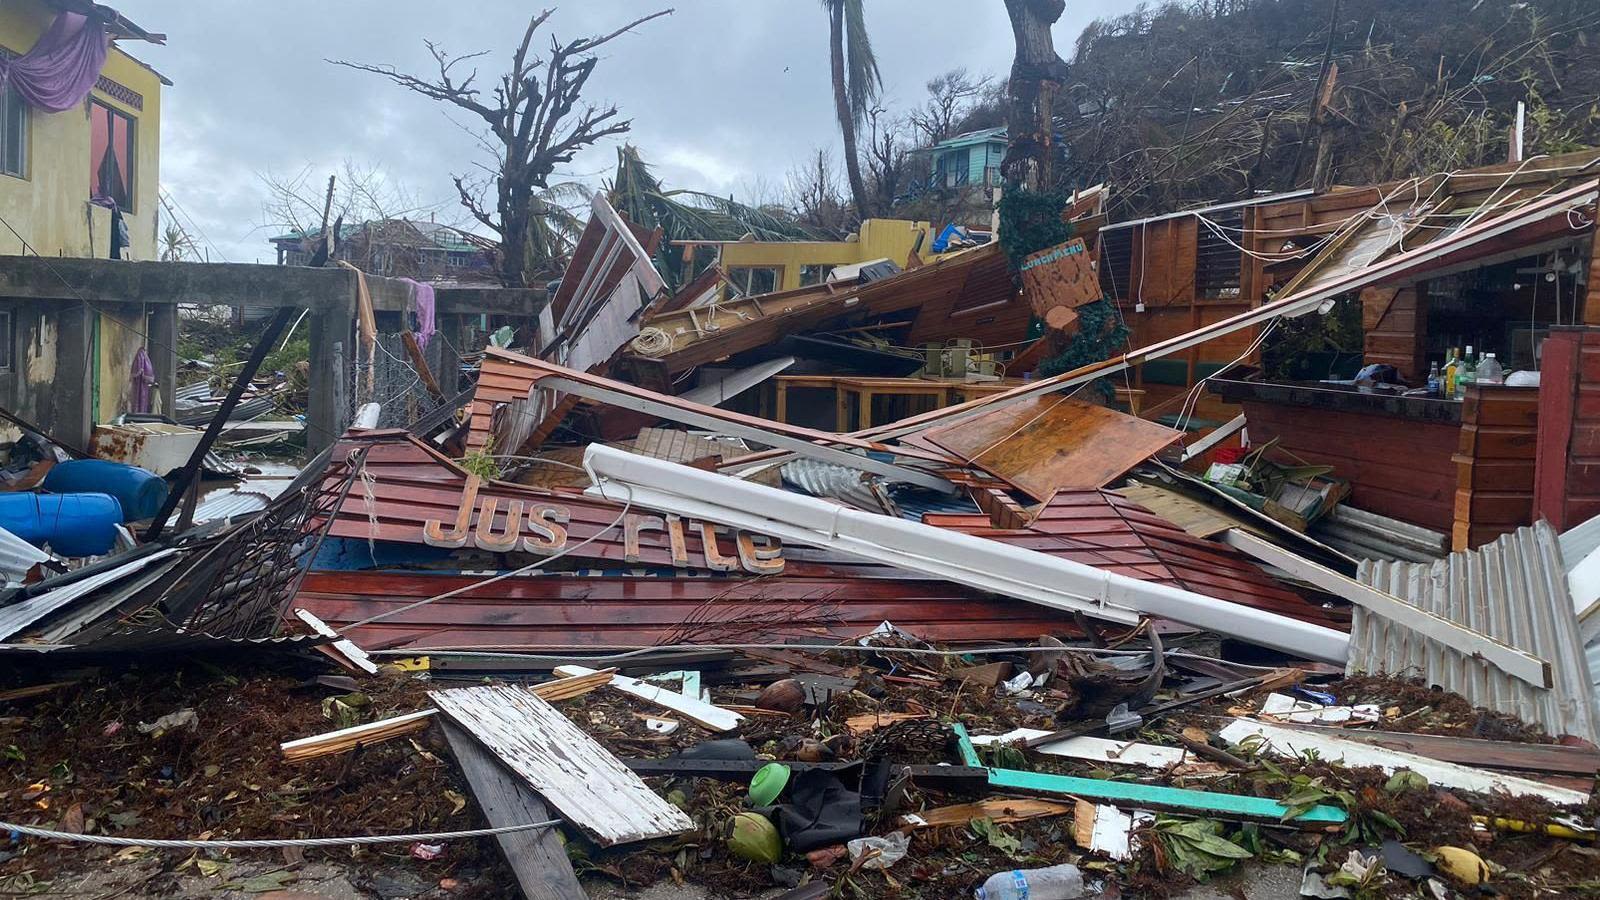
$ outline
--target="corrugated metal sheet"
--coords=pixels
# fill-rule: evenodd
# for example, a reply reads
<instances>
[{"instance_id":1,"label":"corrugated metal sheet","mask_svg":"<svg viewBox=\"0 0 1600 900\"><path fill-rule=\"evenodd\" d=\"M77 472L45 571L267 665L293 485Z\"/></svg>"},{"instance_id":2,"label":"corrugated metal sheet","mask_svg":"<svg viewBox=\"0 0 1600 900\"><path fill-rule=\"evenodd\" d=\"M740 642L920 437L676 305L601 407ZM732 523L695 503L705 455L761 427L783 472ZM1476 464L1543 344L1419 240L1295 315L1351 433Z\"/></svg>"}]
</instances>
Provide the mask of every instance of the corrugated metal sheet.
<instances>
[{"instance_id":1,"label":"corrugated metal sheet","mask_svg":"<svg viewBox=\"0 0 1600 900\"><path fill-rule=\"evenodd\" d=\"M1541 691L1485 663L1358 607L1354 614L1348 671L1418 674L1429 683L1461 694L1474 704L1540 724L1553 735L1567 733L1593 741L1598 738L1593 690L1567 584L1559 539L1547 522L1515 531L1474 551L1456 553L1432 564L1373 561L1362 562L1357 578L1434 613L1545 659L1552 667L1554 687Z\"/></svg>"},{"instance_id":2,"label":"corrugated metal sheet","mask_svg":"<svg viewBox=\"0 0 1600 900\"><path fill-rule=\"evenodd\" d=\"M252 479L248 477L236 485L208 492L204 499L197 505L194 517L196 523L231 518L262 510L286 490L290 483L289 479L279 477Z\"/></svg>"},{"instance_id":3,"label":"corrugated metal sheet","mask_svg":"<svg viewBox=\"0 0 1600 900\"><path fill-rule=\"evenodd\" d=\"M1449 551L1448 535L1375 513L1340 504L1327 516L1314 523L1309 530L1311 535L1326 544L1356 559L1384 559L1426 563L1445 557Z\"/></svg>"},{"instance_id":4,"label":"corrugated metal sheet","mask_svg":"<svg viewBox=\"0 0 1600 900\"><path fill-rule=\"evenodd\" d=\"M7 585L21 584L29 570L39 563L51 560L50 555L5 529L0 527L0 575Z\"/></svg>"},{"instance_id":5,"label":"corrugated metal sheet","mask_svg":"<svg viewBox=\"0 0 1600 900\"><path fill-rule=\"evenodd\" d=\"M38 621L84 596L133 574L158 561L177 553L175 549L166 549L139 558L120 566L82 579L0 610L0 641L9 638Z\"/></svg>"},{"instance_id":6,"label":"corrugated metal sheet","mask_svg":"<svg viewBox=\"0 0 1600 900\"><path fill-rule=\"evenodd\" d=\"M816 460L801 458L782 465L782 477L786 484L810 496L838 501L855 509L895 516L901 515L879 480L859 470Z\"/></svg>"}]
</instances>

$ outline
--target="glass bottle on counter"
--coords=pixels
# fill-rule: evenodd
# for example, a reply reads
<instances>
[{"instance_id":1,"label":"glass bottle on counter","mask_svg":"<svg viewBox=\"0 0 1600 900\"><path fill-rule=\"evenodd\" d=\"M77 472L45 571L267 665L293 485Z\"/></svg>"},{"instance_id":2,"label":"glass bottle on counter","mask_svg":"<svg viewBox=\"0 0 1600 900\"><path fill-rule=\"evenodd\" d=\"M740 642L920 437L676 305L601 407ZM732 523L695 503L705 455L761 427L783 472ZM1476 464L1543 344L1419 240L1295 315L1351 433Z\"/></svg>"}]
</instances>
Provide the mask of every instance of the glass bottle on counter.
<instances>
[{"instance_id":1,"label":"glass bottle on counter","mask_svg":"<svg viewBox=\"0 0 1600 900\"><path fill-rule=\"evenodd\" d=\"M1466 385L1474 383L1476 375L1476 366L1473 356L1473 349L1471 345L1467 345L1459 362L1458 362L1454 381L1455 385L1455 399L1461 399L1464 395Z\"/></svg>"},{"instance_id":2,"label":"glass bottle on counter","mask_svg":"<svg viewBox=\"0 0 1600 900\"><path fill-rule=\"evenodd\" d=\"M1441 375L1441 394L1446 399L1454 398L1455 392L1455 377L1458 364L1457 349L1453 346L1447 349L1446 358Z\"/></svg>"},{"instance_id":3,"label":"glass bottle on counter","mask_svg":"<svg viewBox=\"0 0 1600 900\"><path fill-rule=\"evenodd\" d=\"M1427 380L1427 395L1430 397L1438 397L1442 396L1442 388L1440 368L1438 362L1432 362Z\"/></svg>"},{"instance_id":4,"label":"glass bottle on counter","mask_svg":"<svg viewBox=\"0 0 1600 900\"><path fill-rule=\"evenodd\" d=\"M1494 353L1485 353L1482 363L1476 368L1475 378L1476 382L1482 384L1504 384L1504 373Z\"/></svg>"}]
</instances>

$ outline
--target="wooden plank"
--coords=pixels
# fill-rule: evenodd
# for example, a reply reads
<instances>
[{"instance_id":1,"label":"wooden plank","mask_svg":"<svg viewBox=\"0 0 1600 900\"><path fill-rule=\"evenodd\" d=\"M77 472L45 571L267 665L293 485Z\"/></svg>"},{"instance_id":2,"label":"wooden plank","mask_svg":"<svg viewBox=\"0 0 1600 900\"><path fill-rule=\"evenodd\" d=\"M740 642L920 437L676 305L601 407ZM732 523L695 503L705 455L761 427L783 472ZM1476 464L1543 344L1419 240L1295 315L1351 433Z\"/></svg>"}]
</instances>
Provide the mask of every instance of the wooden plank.
<instances>
[{"instance_id":1,"label":"wooden plank","mask_svg":"<svg viewBox=\"0 0 1600 900\"><path fill-rule=\"evenodd\" d=\"M434 704L542 796L563 817L603 846L673 836L695 828L694 820L656 794L639 777L552 706L529 692L501 684L429 692Z\"/></svg>"},{"instance_id":2,"label":"wooden plank","mask_svg":"<svg viewBox=\"0 0 1600 900\"><path fill-rule=\"evenodd\" d=\"M352 750L423 730L437 713L434 708L420 711L282 743L279 748L287 761L297 762ZM605 684L616 670L612 668L599 671L593 675L558 679L542 683L532 688L534 694L547 701L570 699L583 695Z\"/></svg>"},{"instance_id":3,"label":"wooden plank","mask_svg":"<svg viewBox=\"0 0 1600 900\"><path fill-rule=\"evenodd\" d=\"M739 714L693 698L619 674L612 676L608 685L613 689L671 710L713 731L724 732L736 729L742 719ZM553 669L557 674L565 676L595 675L595 670L575 665L563 665Z\"/></svg>"},{"instance_id":4,"label":"wooden plank","mask_svg":"<svg viewBox=\"0 0 1600 900\"><path fill-rule=\"evenodd\" d=\"M1181 766L1185 775L1222 775L1224 770L1212 763L1194 760L1185 748L1112 740L1089 736L1079 736L1034 746L1031 750L1047 755L1112 765L1133 766L1157 770L1166 770ZM974 736L970 739L975 746L1003 745L1046 736L1052 732L1027 728L1019 728L1000 735Z\"/></svg>"},{"instance_id":5,"label":"wooden plank","mask_svg":"<svg viewBox=\"0 0 1600 900\"><path fill-rule=\"evenodd\" d=\"M1153 785L993 768L988 770L990 787L998 789L1064 795L1079 799L1104 800L1119 806L1175 811L1226 818L1281 822L1288 809L1275 801L1252 796L1214 793ZM1341 826L1348 818L1342 809L1318 803L1291 821L1295 826ZM965 766L982 766L963 725L956 723L951 726L957 734Z\"/></svg>"},{"instance_id":6,"label":"wooden plank","mask_svg":"<svg viewBox=\"0 0 1600 900\"><path fill-rule=\"evenodd\" d=\"M954 425L927 431L930 440L1042 501L1063 490L1098 489L1180 438L1183 433L1097 405L1062 397L1030 400Z\"/></svg>"},{"instance_id":7,"label":"wooden plank","mask_svg":"<svg viewBox=\"0 0 1600 900\"><path fill-rule=\"evenodd\" d=\"M1244 527L1244 522L1209 505L1172 490L1147 484L1131 484L1116 492L1141 506L1178 526L1191 535L1200 538L1208 538L1236 527Z\"/></svg>"},{"instance_id":8,"label":"wooden plank","mask_svg":"<svg viewBox=\"0 0 1600 900\"><path fill-rule=\"evenodd\" d=\"M1337 728L1312 725L1287 724L1283 727L1414 754L1437 760L1471 766L1593 777L1600 768L1600 752L1589 748L1549 744L1536 744L1434 735Z\"/></svg>"},{"instance_id":9,"label":"wooden plank","mask_svg":"<svg viewBox=\"0 0 1600 900\"><path fill-rule=\"evenodd\" d=\"M308 610L297 608L294 613L298 619L312 629L314 633L326 638L336 638L331 645L343 660L356 670L368 674L376 674L379 668L370 658L366 652L347 639L341 638L338 633Z\"/></svg>"},{"instance_id":10,"label":"wooden plank","mask_svg":"<svg viewBox=\"0 0 1600 900\"><path fill-rule=\"evenodd\" d=\"M1309 750L1318 751L1321 759L1350 767L1375 766L1387 773L1407 769L1421 775L1433 786L1488 794L1502 791L1518 796L1539 797L1562 805L1582 805L1587 799L1587 793L1555 787L1528 779L1461 766L1415 754L1378 747L1320 733L1313 733L1253 720L1235 719L1218 734L1233 746L1252 740L1263 750L1281 756L1298 756Z\"/></svg>"},{"instance_id":11,"label":"wooden plank","mask_svg":"<svg viewBox=\"0 0 1600 900\"><path fill-rule=\"evenodd\" d=\"M501 827L551 819L548 808L538 796L456 725L446 722L443 731L475 799L491 827ZM524 896L530 900L585 900L588 896L577 879L556 828L497 834L496 839L506 862L513 872Z\"/></svg>"},{"instance_id":12,"label":"wooden plank","mask_svg":"<svg viewBox=\"0 0 1600 900\"><path fill-rule=\"evenodd\" d=\"M916 830L943 827L964 827L974 819L988 818L997 823L1008 823L1043 817L1063 815L1075 812L1075 804L1028 798L997 798L954 805L902 815L899 820L901 825Z\"/></svg>"}]
</instances>

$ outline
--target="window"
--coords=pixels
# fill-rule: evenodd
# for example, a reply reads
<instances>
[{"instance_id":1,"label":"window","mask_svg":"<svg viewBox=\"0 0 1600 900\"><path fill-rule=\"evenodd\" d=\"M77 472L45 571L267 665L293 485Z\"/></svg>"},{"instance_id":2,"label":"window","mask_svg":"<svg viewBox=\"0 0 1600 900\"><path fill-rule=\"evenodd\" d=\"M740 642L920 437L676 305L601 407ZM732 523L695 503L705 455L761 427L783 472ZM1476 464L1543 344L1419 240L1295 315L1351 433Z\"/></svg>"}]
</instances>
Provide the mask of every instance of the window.
<instances>
[{"instance_id":1,"label":"window","mask_svg":"<svg viewBox=\"0 0 1600 900\"><path fill-rule=\"evenodd\" d=\"M120 210L133 213L134 183L134 119L95 100L90 105L91 133L91 181L94 197L107 197L115 201Z\"/></svg>"},{"instance_id":2,"label":"window","mask_svg":"<svg viewBox=\"0 0 1600 900\"><path fill-rule=\"evenodd\" d=\"M964 147L957 150L946 152L939 157L936 168L936 182L946 187L955 187L967 184L969 179L970 157L970 148Z\"/></svg>"},{"instance_id":3,"label":"window","mask_svg":"<svg viewBox=\"0 0 1600 900\"><path fill-rule=\"evenodd\" d=\"M1210 218L1214 225L1198 222L1196 273L1197 296L1209 299L1239 299L1241 287L1241 251L1230 240L1230 235L1236 242L1243 230L1243 210L1225 210L1213 214Z\"/></svg>"},{"instance_id":4,"label":"window","mask_svg":"<svg viewBox=\"0 0 1600 900\"><path fill-rule=\"evenodd\" d=\"M781 270L776 267L732 267L727 270L729 279L742 296L770 293L777 290Z\"/></svg>"},{"instance_id":5,"label":"window","mask_svg":"<svg viewBox=\"0 0 1600 900\"><path fill-rule=\"evenodd\" d=\"M802 287L824 283L835 268L835 264L810 264L800 266L800 283Z\"/></svg>"},{"instance_id":6,"label":"window","mask_svg":"<svg viewBox=\"0 0 1600 900\"><path fill-rule=\"evenodd\" d=\"M19 93L14 86L8 84L0 95L0 174L26 178L26 152L28 144L29 112Z\"/></svg>"}]
</instances>

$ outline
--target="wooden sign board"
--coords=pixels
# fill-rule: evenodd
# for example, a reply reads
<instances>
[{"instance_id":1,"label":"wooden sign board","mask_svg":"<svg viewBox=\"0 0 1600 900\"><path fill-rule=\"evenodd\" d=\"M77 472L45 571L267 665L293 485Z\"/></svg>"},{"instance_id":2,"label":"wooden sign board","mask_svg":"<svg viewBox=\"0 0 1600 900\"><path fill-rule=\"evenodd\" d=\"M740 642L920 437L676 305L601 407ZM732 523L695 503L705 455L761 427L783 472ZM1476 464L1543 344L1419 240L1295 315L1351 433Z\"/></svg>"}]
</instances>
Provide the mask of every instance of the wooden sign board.
<instances>
[{"instance_id":1,"label":"wooden sign board","mask_svg":"<svg viewBox=\"0 0 1600 900\"><path fill-rule=\"evenodd\" d=\"M1033 254L1025 258L1021 266L1023 294L1037 316L1046 317L1050 310L1059 307L1075 308L1084 304L1102 299L1103 295L1092 259L1082 238L1076 238L1065 243Z\"/></svg>"}]
</instances>

